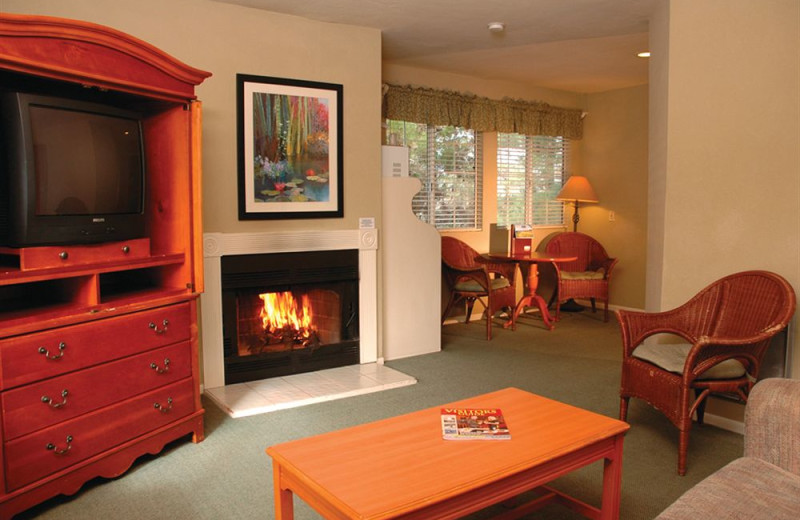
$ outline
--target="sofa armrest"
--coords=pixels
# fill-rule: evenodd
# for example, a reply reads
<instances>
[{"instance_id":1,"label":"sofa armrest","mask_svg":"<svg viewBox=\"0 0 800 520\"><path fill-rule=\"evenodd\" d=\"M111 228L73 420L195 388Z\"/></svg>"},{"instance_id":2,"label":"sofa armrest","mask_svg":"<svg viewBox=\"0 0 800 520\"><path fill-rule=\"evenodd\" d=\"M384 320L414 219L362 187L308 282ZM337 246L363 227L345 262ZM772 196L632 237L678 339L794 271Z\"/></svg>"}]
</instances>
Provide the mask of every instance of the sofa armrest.
<instances>
[{"instance_id":1,"label":"sofa armrest","mask_svg":"<svg viewBox=\"0 0 800 520\"><path fill-rule=\"evenodd\" d=\"M772 378L759 381L751 391L745 411L745 421L744 450L745 456L759 458L800 476L800 380Z\"/></svg>"}]
</instances>

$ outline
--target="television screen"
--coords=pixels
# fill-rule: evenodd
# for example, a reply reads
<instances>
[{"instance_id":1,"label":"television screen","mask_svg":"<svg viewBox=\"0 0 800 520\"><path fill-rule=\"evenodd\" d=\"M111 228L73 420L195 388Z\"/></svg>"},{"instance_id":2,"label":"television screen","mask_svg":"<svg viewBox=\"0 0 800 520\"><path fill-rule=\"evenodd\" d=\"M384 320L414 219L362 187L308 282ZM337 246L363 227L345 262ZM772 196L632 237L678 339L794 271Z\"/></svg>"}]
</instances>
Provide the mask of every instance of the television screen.
<instances>
[{"instance_id":1,"label":"television screen","mask_svg":"<svg viewBox=\"0 0 800 520\"><path fill-rule=\"evenodd\" d=\"M59 107L31 104L29 113L34 156L35 196L35 214L39 216L60 216L134 214L142 212L143 194L142 160L140 128L137 120L113 115L87 112Z\"/></svg>"}]
</instances>

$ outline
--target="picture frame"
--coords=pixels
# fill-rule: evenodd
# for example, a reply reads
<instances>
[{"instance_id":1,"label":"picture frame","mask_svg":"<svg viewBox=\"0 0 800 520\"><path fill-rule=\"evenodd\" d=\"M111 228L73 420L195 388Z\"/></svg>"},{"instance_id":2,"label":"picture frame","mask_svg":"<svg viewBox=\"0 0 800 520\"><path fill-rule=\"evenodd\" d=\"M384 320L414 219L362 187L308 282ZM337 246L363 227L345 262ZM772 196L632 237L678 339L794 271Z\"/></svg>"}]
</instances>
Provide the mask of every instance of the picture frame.
<instances>
[{"instance_id":1,"label":"picture frame","mask_svg":"<svg viewBox=\"0 0 800 520\"><path fill-rule=\"evenodd\" d=\"M237 74L237 123L239 220L284 219L343 218L343 120L342 116L343 86L339 84L273 77Z\"/></svg>"}]
</instances>

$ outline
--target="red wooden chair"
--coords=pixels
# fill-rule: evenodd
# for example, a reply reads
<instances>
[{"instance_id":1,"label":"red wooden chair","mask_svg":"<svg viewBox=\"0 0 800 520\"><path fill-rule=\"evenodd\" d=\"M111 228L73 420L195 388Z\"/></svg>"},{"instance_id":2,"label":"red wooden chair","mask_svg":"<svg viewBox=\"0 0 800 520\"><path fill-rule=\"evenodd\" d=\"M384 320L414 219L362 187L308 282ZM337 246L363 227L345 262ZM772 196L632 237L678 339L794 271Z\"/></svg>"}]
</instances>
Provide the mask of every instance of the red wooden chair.
<instances>
[{"instance_id":1,"label":"red wooden chair","mask_svg":"<svg viewBox=\"0 0 800 520\"><path fill-rule=\"evenodd\" d=\"M466 301L466 318L465 323L469 323L475 300L480 299L486 308L487 340L491 339L492 316L504 308L512 317L516 296L515 278L516 270L516 263L495 263L484 258L464 242L454 238L444 236L442 240L442 265L444 278L450 291L450 296L442 317L443 324L456 302Z\"/></svg>"},{"instance_id":2,"label":"red wooden chair","mask_svg":"<svg viewBox=\"0 0 800 520\"><path fill-rule=\"evenodd\" d=\"M771 339L786 327L795 310L796 302L794 290L780 275L764 271L748 271L727 276L711 284L681 306L664 312L652 313L617 310L617 316L621 327L623 352L620 398L620 419L626 421L630 397L644 400L663 413L679 430L678 474L685 475L689 435L693 414L697 413L697 423L702 425L706 399L710 394L719 393L733 394L746 402L748 394L759 374L760 365ZM679 336L685 344L656 343L655 339L643 344L645 338L664 333Z\"/></svg>"},{"instance_id":3,"label":"red wooden chair","mask_svg":"<svg viewBox=\"0 0 800 520\"><path fill-rule=\"evenodd\" d=\"M609 256L601 244L590 236L577 232L565 232L556 234L547 243L545 249L548 254L555 255L569 255L579 257L575 261L563 263L554 263L557 279L556 321L560 318L560 311L561 303L575 298L590 298L593 312L596 312L596 300L604 302L604 320L608 322L608 309L609 287L612 271L618 260Z\"/></svg>"}]
</instances>

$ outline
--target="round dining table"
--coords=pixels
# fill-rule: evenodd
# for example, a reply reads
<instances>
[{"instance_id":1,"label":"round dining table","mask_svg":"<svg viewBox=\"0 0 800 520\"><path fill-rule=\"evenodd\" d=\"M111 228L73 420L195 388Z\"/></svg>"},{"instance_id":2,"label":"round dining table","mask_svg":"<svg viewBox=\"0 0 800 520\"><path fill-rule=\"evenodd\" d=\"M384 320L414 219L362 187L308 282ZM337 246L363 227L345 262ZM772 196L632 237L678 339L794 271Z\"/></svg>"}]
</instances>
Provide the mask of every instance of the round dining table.
<instances>
[{"instance_id":1,"label":"round dining table","mask_svg":"<svg viewBox=\"0 0 800 520\"><path fill-rule=\"evenodd\" d=\"M488 253L486 256L493 261L514 262L519 266L524 285L524 294L516 305L510 324L512 330L516 330L516 320L526 307L536 306L540 311L544 323L550 331L554 328L554 320L548 311L548 304L542 296L537 293L538 283L538 264L548 263L552 264L569 262L577 260L577 256L563 255L551 255L544 252L530 251L509 253Z\"/></svg>"}]
</instances>

